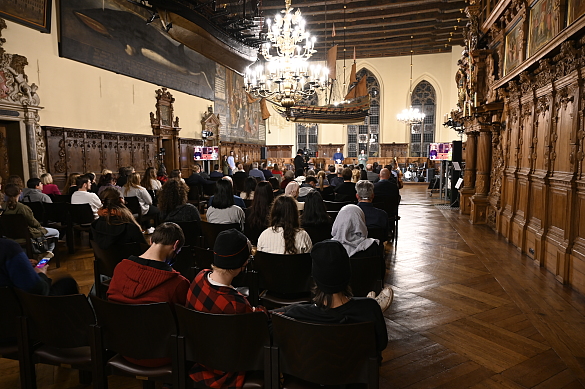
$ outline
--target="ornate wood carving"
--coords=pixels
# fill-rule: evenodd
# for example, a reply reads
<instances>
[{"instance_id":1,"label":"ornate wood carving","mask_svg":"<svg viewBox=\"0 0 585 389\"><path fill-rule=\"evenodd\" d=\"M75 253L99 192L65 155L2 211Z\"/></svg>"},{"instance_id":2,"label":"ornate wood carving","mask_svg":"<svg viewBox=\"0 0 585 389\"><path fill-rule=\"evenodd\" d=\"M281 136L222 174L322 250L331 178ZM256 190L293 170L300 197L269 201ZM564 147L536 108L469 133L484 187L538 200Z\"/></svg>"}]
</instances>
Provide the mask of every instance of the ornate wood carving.
<instances>
[{"instance_id":1,"label":"ornate wood carving","mask_svg":"<svg viewBox=\"0 0 585 389\"><path fill-rule=\"evenodd\" d=\"M168 89L164 87L155 91L157 101L155 105L156 109L156 113L150 112L150 120L153 134L158 137L158 149L165 148L164 162L168 171L179 168L179 146L178 139L181 128L179 126L179 118L174 116L173 102L175 101L171 93L166 90Z\"/></svg>"}]
</instances>

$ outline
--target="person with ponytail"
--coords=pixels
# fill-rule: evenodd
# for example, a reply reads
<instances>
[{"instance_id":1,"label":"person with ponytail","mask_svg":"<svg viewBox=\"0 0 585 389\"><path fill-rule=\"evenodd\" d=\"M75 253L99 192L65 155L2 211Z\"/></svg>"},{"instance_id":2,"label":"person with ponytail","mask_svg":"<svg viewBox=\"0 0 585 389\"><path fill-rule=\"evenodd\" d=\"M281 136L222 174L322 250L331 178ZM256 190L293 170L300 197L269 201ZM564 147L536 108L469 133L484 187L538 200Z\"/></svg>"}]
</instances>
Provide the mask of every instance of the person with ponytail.
<instances>
[{"instance_id":1,"label":"person with ponytail","mask_svg":"<svg viewBox=\"0 0 585 389\"><path fill-rule=\"evenodd\" d=\"M98 218L91 225L93 239L98 246L105 250L117 245L121 245L134 242L147 244L139 225L134 218L131 212L125 205L124 199L120 189L114 186L104 188L100 196L103 205L98 211Z\"/></svg>"}]
</instances>

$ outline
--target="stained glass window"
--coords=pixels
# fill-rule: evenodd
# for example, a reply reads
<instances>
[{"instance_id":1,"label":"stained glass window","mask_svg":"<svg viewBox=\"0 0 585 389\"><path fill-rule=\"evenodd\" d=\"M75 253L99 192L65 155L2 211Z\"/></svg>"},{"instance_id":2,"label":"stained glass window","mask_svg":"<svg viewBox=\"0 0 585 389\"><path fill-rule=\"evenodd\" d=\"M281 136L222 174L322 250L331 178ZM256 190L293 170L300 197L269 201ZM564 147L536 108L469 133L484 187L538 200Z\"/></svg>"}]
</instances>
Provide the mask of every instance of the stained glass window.
<instances>
[{"instance_id":1,"label":"stained glass window","mask_svg":"<svg viewBox=\"0 0 585 389\"><path fill-rule=\"evenodd\" d=\"M414 88L411 99L411 104L413 108L417 108L426 114L425 118L421 124L415 124L411 125L410 149L410 156L415 157L428 157L429 144L434 143L436 123L435 124L436 94L434 88L428 81L423 80Z\"/></svg>"},{"instance_id":2,"label":"stained glass window","mask_svg":"<svg viewBox=\"0 0 585 389\"><path fill-rule=\"evenodd\" d=\"M352 125L347 125L348 135L347 141L348 149L348 157L355 159L361 150L365 150L370 157L379 157L380 111L380 87L378 81L371 71L363 68L356 74L358 82L362 77L366 77L366 83L367 89L370 96L370 105L369 116L367 116L362 124Z\"/></svg>"}]
</instances>

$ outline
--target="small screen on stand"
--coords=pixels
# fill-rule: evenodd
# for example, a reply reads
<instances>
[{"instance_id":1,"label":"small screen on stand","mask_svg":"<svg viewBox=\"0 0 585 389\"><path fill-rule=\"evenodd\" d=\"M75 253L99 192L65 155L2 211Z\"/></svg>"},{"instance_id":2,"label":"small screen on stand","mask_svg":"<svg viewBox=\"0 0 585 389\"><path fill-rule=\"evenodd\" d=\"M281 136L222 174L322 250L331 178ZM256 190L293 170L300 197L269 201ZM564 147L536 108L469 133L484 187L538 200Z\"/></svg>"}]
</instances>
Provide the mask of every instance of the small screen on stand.
<instances>
[{"instance_id":1,"label":"small screen on stand","mask_svg":"<svg viewBox=\"0 0 585 389\"><path fill-rule=\"evenodd\" d=\"M429 146L429 160L452 160L452 143L431 143Z\"/></svg>"},{"instance_id":2,"label":"small screen on stand","mask_svg":"<svg viewBox=\"0 0 585 389\"><path fill-rule=\"evenodd\" d=\"M194 160L198 161L205 160L218 160L219 151L219 147L217 146L207 147L199 146L195 146L194 149Z\"/></svg>"}]
</instances>

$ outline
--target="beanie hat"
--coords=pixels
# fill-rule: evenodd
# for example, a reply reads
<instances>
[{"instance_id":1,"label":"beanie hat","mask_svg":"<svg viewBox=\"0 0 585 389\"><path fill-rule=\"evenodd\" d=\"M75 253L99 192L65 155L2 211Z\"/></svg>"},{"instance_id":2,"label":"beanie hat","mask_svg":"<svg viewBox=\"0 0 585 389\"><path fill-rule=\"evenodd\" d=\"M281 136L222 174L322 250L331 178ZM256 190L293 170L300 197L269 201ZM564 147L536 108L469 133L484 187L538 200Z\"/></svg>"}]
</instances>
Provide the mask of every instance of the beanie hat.
<instances>
[{"instance_id":1,"label":"beanie hat","mask_svg":"<svg viewBox=\"0 0 585 389\"><path fill-rule=\"evenodd\" d=\"M214 246L214 265L219 268L224 269L236 269L241 267L249 259L250 251L247 237L244 234L234 228L220 232L217 237Z\"/></svg>"},{"instance_id":2,"label":"beanie hat","mask_svg":"<svg viewBox=\"0 0 585 389\"><path fill-rule=\"evenodd\" d=\"M350 260L346 250L340 242L333 240L325 240L314 245L311 251L312 263L312 276L318 288L324 293L331 294L343 291L349 284L351 276L351 269Z\"/></svg>"}]
</instances>

